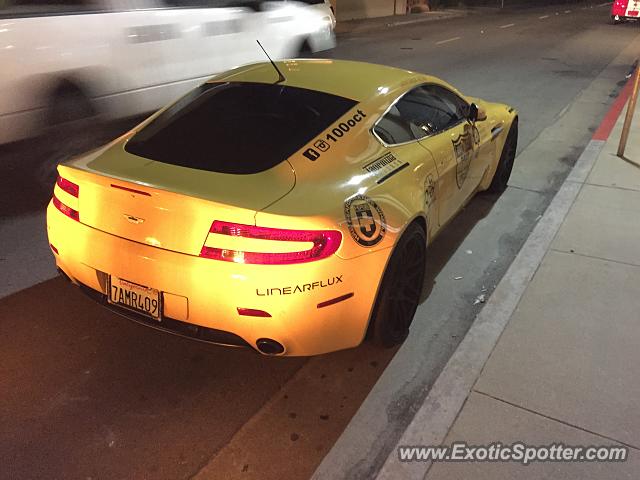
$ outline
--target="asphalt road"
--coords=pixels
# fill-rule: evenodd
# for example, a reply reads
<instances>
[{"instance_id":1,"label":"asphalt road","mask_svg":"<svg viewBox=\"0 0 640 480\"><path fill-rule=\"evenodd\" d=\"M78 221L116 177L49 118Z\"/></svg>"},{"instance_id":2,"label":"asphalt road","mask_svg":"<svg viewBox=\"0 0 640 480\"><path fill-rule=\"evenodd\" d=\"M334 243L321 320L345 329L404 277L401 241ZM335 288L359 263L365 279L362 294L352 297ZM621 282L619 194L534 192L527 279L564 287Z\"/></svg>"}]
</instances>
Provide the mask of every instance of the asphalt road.
<instances>
[{"instance_id":1,"label":"asphalt road","mask_svg":"<svg viewBox=\"0 0 640 480\"><path fill-rule=\"evenodd\" d=\"M0 186L0 244L0 339L0 478L86 479L277 478L308 478L334 443L376 382L386 386L386 400L379 413L388 423L390 439L399 432L470 325L481 304L473 304L477 294L490 294L586 142L627 71L600 86L601 98L584 111L580 126L562 124L562 115L575 99L640 32L636 24L609 26L607 7L583 9L574 3L570 7L483 13L444 21L403 26L372 33L344 36L331 56L394 65L440 76L466 93L514 105L520 112L520 153L550 125L558 123L558 140L551 142L546 154L553 159L534 169L522 164L518 183L499 198L477 197L429 249L430 268L423 302L414 321L411 338L400 350L381 351L369 346L309 359L264 358L249 351L218 348L166 335L132 324L94 305L59 278L52 279L52 261L44 238L42 207L47 194L34 189L28 173L39 160L36 142L0 147L3 174ZM125 121L94 136L109 137L128 125ZM392 380L382 374L389 361L396 365ZM372 427L373 443L388 444Z\"/></svg>"}]
</instances>

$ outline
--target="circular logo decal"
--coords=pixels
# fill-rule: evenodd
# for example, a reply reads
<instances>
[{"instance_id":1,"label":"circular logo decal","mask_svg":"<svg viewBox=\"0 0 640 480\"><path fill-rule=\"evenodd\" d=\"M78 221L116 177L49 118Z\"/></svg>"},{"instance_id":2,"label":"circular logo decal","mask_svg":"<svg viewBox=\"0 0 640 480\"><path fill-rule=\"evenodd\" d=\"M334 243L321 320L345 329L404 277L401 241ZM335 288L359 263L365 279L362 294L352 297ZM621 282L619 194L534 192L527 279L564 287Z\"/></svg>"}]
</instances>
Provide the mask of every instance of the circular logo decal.
<instances>
[{"instance_id":1,"label":"circular logo decal","mask_svg":"<svg viewBox=\"0 0 640 480\"><path fill-rule=\"evenodd\" d=\"M386 223L384 215L381 209L373 200L366 196L362 195L356 195L345 202L344 209L344 213L351 236L360 245L366 247L370 247L379 243L383 238L386 232Z\"/></svg>"}]
</instances>

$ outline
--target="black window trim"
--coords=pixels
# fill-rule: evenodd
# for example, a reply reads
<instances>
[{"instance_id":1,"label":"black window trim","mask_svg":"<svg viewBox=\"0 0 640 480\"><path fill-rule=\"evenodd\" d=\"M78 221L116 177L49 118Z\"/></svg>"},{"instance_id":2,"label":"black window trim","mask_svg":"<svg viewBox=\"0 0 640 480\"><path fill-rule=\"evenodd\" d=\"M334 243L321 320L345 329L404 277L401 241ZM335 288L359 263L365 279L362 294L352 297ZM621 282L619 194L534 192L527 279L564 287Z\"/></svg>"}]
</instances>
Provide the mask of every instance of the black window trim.
<instances>
[{"instance_id":1,"label":"black window trim","mask_svg":"<svg viewBox=\"0 0 640 480\"><path fill-rule=\"evenodd\" d=\"M375 131L378 124L402 98L415 89L427 86L435 86L443 89L449 92L458 98L469 107L469 102L458 94L447 87L441 84L433 82L427 82L413 86L410 90L403 93L394 100L385 110L372 127L370 131L377 140L386 148L406 145L421 141L427 138L439 135L446 132L468 120L464 118L453 124L445 130L425 135L424 137L404 142L396 143L387 143L383 140L380 137Z\"/></svg>"}]
</instances>

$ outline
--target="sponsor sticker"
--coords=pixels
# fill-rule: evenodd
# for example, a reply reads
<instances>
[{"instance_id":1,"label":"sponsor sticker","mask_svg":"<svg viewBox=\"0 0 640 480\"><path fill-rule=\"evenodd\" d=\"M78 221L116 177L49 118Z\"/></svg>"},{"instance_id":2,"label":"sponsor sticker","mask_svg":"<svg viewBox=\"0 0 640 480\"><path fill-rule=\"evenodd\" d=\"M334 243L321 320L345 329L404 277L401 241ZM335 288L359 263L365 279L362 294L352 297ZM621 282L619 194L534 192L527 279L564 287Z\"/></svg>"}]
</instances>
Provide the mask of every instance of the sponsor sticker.
<instances>
[{"instance_id":1,"label":"sponsor sticker","mask_svg":"<svg viewBox=\"0 0 640 480\"><path fill-rule=\"evenodd\" d=\"M334 275L332 277L318 281L314 281L309 283L276 287L260 288L256 288L256 296L262 296L290 295L299 293L310 292L317 289L320 289L343 283L343 275Z\"/></svg>"},{"instance_id":2,"label":"sponsor sticker","mask_svg":"<svg viewBox=\"0 0 640 480\"><path fill-rule=\"evenodd\" d=\"M345 201L344 210L344 214L348 227L351 236L355 242L364 247L371 247L376 245L383 239L386 232L386 222L384 214L381 208L377 205L375 201L364 195L357 195Z\"/></svg>"},{"instance_id":3,"label":"sponsor sticker","mask_svg":"<svg viewBox=\"0 0 640 480\"><path fill-rule=\"evenodd\" d=\"M429 207L435 202L436 198L435 181L433 175L429 174L425 180L425 202L427 207Z\"/></svg>"},{"instance_id":4,"label":"sponsor sticker","mask_svg":"<svg viewBox=\"0 0 640 480\"><path fill-rule=\"evenodd\" d=\"M303 155L310 160L313 161L317 160L320 156L319 152L313 148L309 148L303 152Z\"/></svg>"},{"instance_id":5,"label":"sponsor sticker","mask_svg":"<svg viewBox=\"0 0 640 480\"><path fill-rule=\"evenodd\" d=\"M386 154L379 158L371 162L364 165L363 169L369 173L377 173L382 170L387 173L394 170L396 168L401 165L401 161L394 156L391 152L387 152Z\"/></svg>"},{"instance_id":6,"label":"sponsor sticker","mask_svg":"<svg viewBox=\"0 0 640 480\"><path fill-rule=\"evenodd\" d=\"M358 109L357 112L345 121L339 122L336 126L326 133L324 137L318 138L313 142L313 146L306 149L302 154L311 161L317 160L322 154L330 149L332 145L339 143L356 125L368 116L363 110Z\"/></svg>"},{"instance_id":7,"label":"sponsor sticker","mask_svg":"<svg viewBox=\"0 0 640 480\"><path fill-rule=\"evenodd\" d=\"M462 188L468 175L471 162L478 154L476 147L479 143L479 134L478 129L474 126L466 125L464 133L459 136L456 140L452 140L456 159L456 180L458 188Z\"/></svg>"},{"instance_id":8,"label":"sponsor sticker","mask_svg":"<svg viewBox=\"0 0 640 480\"><path fill-rule=\"evenodd\" d=\"M379 176L379 177L376 183L380 184L387 180L394 175L410 165L408 162L403 163L390 152L388 152L381 157L363 166L363 170L371 174Z\"/></svg>"}]
</instances>

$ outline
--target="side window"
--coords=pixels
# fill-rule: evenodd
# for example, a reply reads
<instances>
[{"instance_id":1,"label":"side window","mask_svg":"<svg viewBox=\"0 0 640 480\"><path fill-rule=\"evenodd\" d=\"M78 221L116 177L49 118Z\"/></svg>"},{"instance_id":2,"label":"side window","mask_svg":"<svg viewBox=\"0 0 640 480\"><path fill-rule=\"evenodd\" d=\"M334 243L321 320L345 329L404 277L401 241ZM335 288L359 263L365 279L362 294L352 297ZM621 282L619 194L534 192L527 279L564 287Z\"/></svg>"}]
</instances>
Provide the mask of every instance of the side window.
<instances>
[{"instance_id":1,"label":"side window","mask_svg":"<svg viewBox=\"0 0 640 480\"><path fill-rule=\"evenodd\" d=\"M420 139L448 129L467 118L469 105L457 95L446 88L436 85L423 85L410 91L403 96L375 126L374 131L385 143L392 145Z\"/></svg>"},{"instance_id":2,"label":"side window","mask_svg":"<svg viewBox=\"0 0 640 480\"><path fill-rule=\"evenodd\" d=\"M388 111L386 115L379 120L374 128L374 131L383 142L392 145L416 140L412 126L409 121L402 116L398 108L398 104L396 104Z\"/></svg>"},{"instance_id":3,"label":"side window","mask_svg":"<svg viewBox=\"0 0 640 480\"><path fill-rule=\"evenodd\" d=\"M439 96L442 101L443 102L448 105L448 107L456 112L457 121L459 121L467 118L469 113L469 104L455 93L448 89L437 85L431 85L424 87L433 93L433 95Z\"/></svg>"},{"instance_id":4,"label":"side window","mask_svg":"<svg viewBox=\"0 0 640 480\"><path fill-rule=\"evenodd\" d=\"M453 126L466 118L468 105L454 93L445 88L435 85L425 85L408 92L397 105L402 116L406 118L417 127L418 138L443 131Z\"/></svg>"}]
</instances>

